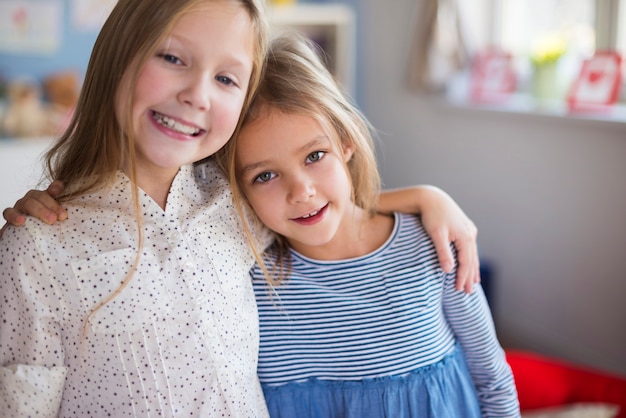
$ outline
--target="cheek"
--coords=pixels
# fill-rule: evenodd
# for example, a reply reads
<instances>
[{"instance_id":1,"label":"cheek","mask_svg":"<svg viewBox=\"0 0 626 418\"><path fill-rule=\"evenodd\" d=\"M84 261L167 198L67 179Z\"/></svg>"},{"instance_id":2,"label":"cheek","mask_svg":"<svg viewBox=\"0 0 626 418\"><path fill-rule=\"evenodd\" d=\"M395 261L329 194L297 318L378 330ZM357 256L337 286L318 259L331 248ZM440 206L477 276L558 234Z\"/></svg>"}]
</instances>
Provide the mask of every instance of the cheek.
<instances>
[{"instance_id":1,"label":"cheek","mask_svg":"<svg viewBox=\"0 0 626 418\"><path fill-rule=\"evenodd\" d=\"M214 106L219 106L216 113L218 116L224 129L229 132L228 137L229 139L234 132L240 117L243 105L244 99L239 97L236 98L232 97L228 97L225 99L217 102Z\"/></svg>"},{"instance_id":2,"label":"cheek","mask_svg":"<svg viewBox=\"0 0 626 418\"><path fill-rule=\"evenodd\" d=\"M145 113L149 109L153 107L157 103L161 102L163 97L165 96L163 89L154 88L155 84L147 82L145 78L143 80L139 79L134 91L134 96L131 111L133 120L135 121Z\"/></svg>"},{"instance_id":3,"label":"cheek","mask_svg":"<svg viewBox=\"0 0 626 418\"><path fill-rule=\"evenodd\" d=\"M345 193L346 190L351 191L352 183L349 172L340 164L335 164L331 170L329 170L329 175L325 176L326 184L330 186L331 190L340 191Z\"/></svg>"},{"instance_id":4,"label":"cheek","mask_svg":"<svg viewBox=\"0 0 626 418\"><path fill-rule=\"evenodd\" d=\"M338 204L349 204L353 201L352 190L352 182L348 173L341 168L334 168L332 175L327 176L323 187L329 199L333 200Z\"/></svg>"},{"instance_id":5,"label":"cheek","mask_svg":"<svg viewBox=\"0 0 626 418\"><path fill-rule=\"evenodd\" d=\"M135 93L136 97L148 97L153 94L158 94L161 90L166 89L170 86L172 82L171 78L168 78L168 74L154 62L154 59L149 59L139 74L136 84Z\"/></svg>"},{"instance_id":6,"label":"cheek","mask_svg":"<svg viewBox=\"0 0 626 418\"><path fill-rule=\"evenodd\" d=\"M271 190L259 190L261 191L249 192L246 193L248 201L252 209L263 223L271 227L273 220L277 213L278 206L277 203L281 200L278 200L278 196L274 196Z\"/></svg>"},{"instance_id":7,"label":"cheek","mask_svg":"<svg viewBox=\"0 0 626 418\"><path fill-rule=\"evenodd\" d=\"M129 109L122 113L122 117L126 119L129 110L132 123L137 127L146 109L153 105L163 93L164 85L163 81L156 73L157 71L148 63L141 72L133 89L131 86L127 76L120 85L120 98L124 100L118 101L118 108L122 109L126 108L128 99L126 93L132 90L132 102Z\"/></svg>"},{"instance_id":8,"label":"cheek","mask_svg":"<svg viewBox=\"0 0 626 418\"><path fill-rule=\"evenodd\" d=\"M265 201L262 193L257 193L246 191L246 197L251 207L256 213L260 215L264 211Z\"/></svg>"}]
</instances>

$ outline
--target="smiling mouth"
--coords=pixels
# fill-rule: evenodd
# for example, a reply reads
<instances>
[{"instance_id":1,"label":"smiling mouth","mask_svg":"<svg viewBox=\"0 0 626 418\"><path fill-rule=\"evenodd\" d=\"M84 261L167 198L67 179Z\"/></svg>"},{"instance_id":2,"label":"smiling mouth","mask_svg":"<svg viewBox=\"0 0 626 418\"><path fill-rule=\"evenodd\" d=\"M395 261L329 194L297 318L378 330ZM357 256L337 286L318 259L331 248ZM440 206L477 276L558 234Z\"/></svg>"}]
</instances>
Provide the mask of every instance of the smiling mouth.
<instances>
[{"instance_id":1,"label":"smiling mouth","mask_svg":"<svg viewBox=\"0 0 626 418\"><path fill-rule=\"evenodd\" d=\"M152 116L155 121L159 124L167 128L180 133L191 136L197 136L201 134L204 130L199 128L186 125L157 112L152 111Z\"/></svg>"},{"instance_id":2,"label":"smiling mouth","mask_svg":"<svg viewBox=\"0 0 626 418\"><path fill-rule=\"evenodd\" d=\"M323 206L323 207L313 211L298 218L294 218L294 220L306 220L315 217L325 211L325 210L328 205L329 204L327 204Z\"/></svg>"},{"instance_id":3,"label":"smiling mouth","mask_svg":"<svg viewBox=\"0 0 626 418\"><path fill-rule=\"evenodd\" d=\"M316 210L308 214L304 215L300 218L305 219L306 219L316 215L320 212L320 210Z\"/></svg>"}]
</instances>

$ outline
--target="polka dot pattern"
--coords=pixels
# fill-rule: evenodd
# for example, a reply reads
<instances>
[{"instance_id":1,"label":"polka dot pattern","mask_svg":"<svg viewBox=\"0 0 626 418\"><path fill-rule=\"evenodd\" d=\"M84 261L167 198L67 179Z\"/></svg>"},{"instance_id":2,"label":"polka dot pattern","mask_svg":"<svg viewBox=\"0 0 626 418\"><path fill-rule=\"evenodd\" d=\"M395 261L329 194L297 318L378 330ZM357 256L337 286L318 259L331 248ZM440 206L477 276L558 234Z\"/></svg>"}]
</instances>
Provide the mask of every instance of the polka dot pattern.
<instances>
[{"instance_id":1,"label":"polka dot pattern","mask_svg":"<svg viewBox=\"0 0 626 418\"><path fill-rule=\"evenodd\" d=\"M183 167L175 179L164 211L144 193L140 197L145 241L140 253L137 271L122 292L89 316L93 309L118 289L135 262L137 254L137 228L128 178L120 172L114 187L79 198L66 205L70 219L53 227L30 218L25 228L7 228L0 242L0 409L10 416L22 416L19 408L29 404L34 416L88 416L92 417L179 416L189 417L208 416L264 417L267 413L256 373L258 346L258 317L249 274L253 259L234 208L226 180L212 162L208 161L196 167Z\"/></svg>"}]
</instances>

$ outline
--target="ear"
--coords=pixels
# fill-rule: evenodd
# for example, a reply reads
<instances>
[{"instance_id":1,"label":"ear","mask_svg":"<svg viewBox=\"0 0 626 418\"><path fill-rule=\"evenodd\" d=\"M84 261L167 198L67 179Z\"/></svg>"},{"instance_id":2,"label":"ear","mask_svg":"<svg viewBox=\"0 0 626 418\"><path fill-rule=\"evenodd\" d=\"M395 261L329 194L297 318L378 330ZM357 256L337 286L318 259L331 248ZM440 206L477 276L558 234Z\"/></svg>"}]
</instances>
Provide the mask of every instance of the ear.
<instances>
[{"instance_id":1,"label":"ear","mask_svg":"<svg viewBox=\"0 0 626 418\"><path fill-rule=\"evenodd\" d=\"M342 144L343 151L344 157L344 162L347 163L349 162L354 153L356 148L354 144L352 143L348 143L350 144Z\"/></svg>"}]
</instances>

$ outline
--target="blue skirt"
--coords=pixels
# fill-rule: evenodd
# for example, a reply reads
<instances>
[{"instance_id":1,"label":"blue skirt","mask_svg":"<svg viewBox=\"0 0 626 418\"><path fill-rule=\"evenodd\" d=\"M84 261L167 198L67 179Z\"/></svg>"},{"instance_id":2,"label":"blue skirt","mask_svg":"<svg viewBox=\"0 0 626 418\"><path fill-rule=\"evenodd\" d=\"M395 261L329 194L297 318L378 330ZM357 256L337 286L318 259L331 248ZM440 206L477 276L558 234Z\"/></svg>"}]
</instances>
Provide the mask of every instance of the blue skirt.
<instances>
[{"instance_id":1,"label":"blue skirt","mask_svg":"<svg viewBox=\"0 0 626 418\"><path fill-rule=\"evenodd\" d=\"M385 377L358 381L335 381L312 379L305 382L291 383L279 386L262 385L271 418L412 418L416 417L437 418L481 418L480 410L475 389L462 352L458 346L453 352L438 363L417 369L406 375Z\"/></svg>"}]
</instances>

